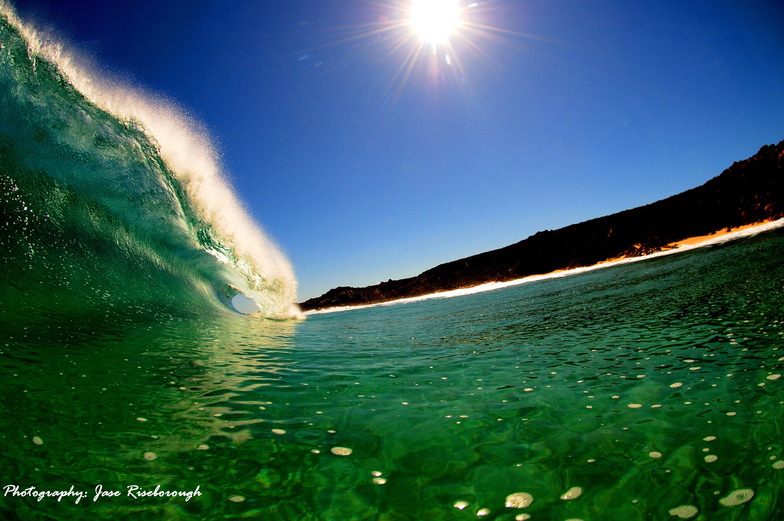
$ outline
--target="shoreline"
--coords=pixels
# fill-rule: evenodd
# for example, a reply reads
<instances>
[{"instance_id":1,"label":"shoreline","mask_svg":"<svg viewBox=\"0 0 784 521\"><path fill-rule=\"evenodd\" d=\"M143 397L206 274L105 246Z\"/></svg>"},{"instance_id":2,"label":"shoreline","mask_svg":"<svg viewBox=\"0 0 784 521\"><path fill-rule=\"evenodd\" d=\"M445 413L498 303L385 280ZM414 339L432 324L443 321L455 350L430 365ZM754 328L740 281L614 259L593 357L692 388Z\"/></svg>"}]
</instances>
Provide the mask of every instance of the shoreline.
<instances>
[{"instance_id":1,"label":"shoreline","mask_svg":"<svg viewBox=\"0 0 784 521\"><path fill-rule=\"evenodd\" d=\"M426 294L419 296L361 305L332 307L304 312L305 316L408 303L440 298L450 298L496 290L551 278L558 278L621 264L636 262L662 256L674 254L754 235L779 228L784 227L784 218L776 220L770 220L744 225L738 227L722 229L707 235L691 237L668 244L660 251L645 255L630 257L625 256L612 258L587 266L569 269L562 269L503 282L490 282L474 286Z\"/></svg>"}]
</instances>

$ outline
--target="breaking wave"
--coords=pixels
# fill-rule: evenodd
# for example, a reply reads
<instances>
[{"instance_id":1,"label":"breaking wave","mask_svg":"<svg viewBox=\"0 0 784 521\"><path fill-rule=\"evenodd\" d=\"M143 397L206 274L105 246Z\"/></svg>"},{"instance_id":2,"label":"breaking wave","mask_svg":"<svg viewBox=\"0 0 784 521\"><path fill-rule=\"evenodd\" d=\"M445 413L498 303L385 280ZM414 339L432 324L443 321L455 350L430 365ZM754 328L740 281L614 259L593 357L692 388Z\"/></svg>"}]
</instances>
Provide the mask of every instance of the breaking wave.
<instances>
[{"instance_id":1,"label":"breaking wave","mask_svg":"<svg viewBox=\"0 0 784 521\"><path fill-rule=\"evenodd\" d=\"M0 2L0 233L2 300L9 308L48 313L165 309L200 313L209 308L243 312L273 318L300 316L296 303L296 280L290 262L247 213L223 176L216 149L201 126L168 102L103 78L66 50L17 18L9 6Z\"/></svg>"}]
</instances>

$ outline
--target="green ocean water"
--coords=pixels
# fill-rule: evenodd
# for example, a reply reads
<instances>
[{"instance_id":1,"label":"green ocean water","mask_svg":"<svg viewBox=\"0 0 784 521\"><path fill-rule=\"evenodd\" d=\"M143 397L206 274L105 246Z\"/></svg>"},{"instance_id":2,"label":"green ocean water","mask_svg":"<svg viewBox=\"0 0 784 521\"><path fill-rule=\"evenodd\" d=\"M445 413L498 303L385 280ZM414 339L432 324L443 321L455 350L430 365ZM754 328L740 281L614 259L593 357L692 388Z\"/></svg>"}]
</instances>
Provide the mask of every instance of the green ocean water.
<instances>
[{"instance_id":1,"label":"green ocean water","mask_svg":"<svg viewBox=\"0 0 784 521\"><path fill-rule=\"evenodd\" d=\"M39 54L9 17L0 14L0 520L377 520L781 520L784 512L784 231L779 230L687 252L478 294L285 319L292 287L274 270L248 256L191 194L193 182L167 164L162 148L139 122L109 114L79 93L53 62ZM239 290L255 300L260 312L249 317L234 310L231 299Z\"/></svg>"},{"instance_id":2,"label":"green ocean water","mask_svg":"<svg viewBox=\"0 0 784 521\"><path fill-rule=\"evenodd\" d=\"M0 512L4 519L114 519L415 520L520 519L680 519L669 511L696 512L694 519L777 520L784 514L784 379L779 378L784 369L784 233L778 231L720 246L475 295L311 316L300 322L257 320L243 316L143 317L119 325L105 318L85 328L34 328L3 339L1 365L0 484L58 491L73 487L88 494L83 500L0 496ZM194 498L126 497L128 485L150 490L200 491ZM534 499L526 508L508 508L507 496L526 493ZM95 486L124 493L121 497L94 499ZM727 507L736 496L749 501Z\"/></svg>"}]
</instances>

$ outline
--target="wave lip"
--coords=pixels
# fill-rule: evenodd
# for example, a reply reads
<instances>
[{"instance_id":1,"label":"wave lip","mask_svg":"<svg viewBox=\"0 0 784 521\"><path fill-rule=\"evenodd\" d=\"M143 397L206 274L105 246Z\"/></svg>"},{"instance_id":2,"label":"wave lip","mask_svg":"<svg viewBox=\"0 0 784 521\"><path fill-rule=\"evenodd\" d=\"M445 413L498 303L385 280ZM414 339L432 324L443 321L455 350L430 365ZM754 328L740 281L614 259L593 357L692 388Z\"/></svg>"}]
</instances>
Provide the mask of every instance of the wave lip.
<instances>
[{"instance_id":1,"label":"wave lip","mask_svg":"<svg viewBox=\"0 0 784 521\"><path fill-rule=\"evenodd\" d=\"M231 188L222 171L216 148L201 125L169 102L104 76L73 52L20 20L8 4L0 0L0 27L2 42L0 69L0 99L4 107L0 119L0 173L11 178L10 185L21 187L25 199L38 202L34 210L63 236L76 233L80 247L93 242L114 243L118 250L107 256L130 257L130 264L150 263L173 275L202 296L224 304L227 286L256 303L262 316L280 318L301 316L296 304L296 277L288 259L249 214ZM17 226L13 231L41 251L47 243L33 230Z\"/></svg>"}]
</instances>

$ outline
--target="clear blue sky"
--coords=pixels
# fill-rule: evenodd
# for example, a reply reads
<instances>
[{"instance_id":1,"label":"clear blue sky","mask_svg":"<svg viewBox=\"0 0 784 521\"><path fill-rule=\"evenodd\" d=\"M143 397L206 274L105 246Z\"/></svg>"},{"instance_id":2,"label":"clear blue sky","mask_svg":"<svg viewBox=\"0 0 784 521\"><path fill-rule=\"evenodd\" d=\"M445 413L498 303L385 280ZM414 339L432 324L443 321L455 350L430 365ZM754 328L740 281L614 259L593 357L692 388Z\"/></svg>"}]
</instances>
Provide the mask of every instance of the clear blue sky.
<instances>
[{"instance_id":1,"label":"clear blue sky","mask_svg":"<svg viewBox=\"0 0 784 521\"><path fill-rule=\"evenodd\" d=\"M412 57L418 41L401 21L409 0L218 0L109 2L105 0L16 0L13 4L23 19L53 30L107 71L175 102L206 125L219 145L227 175L250 212L290 257L298 276L300 300L316 296L338 285L361 286L417 274L437 264L514 243L542 229L552 229L654 201L705 182L731 164L784 137L784 4L779 0L711 0L671 1L499 0L464 3L463 27L449 39L450 47Z\"/></svg>"}]
</instances>

